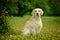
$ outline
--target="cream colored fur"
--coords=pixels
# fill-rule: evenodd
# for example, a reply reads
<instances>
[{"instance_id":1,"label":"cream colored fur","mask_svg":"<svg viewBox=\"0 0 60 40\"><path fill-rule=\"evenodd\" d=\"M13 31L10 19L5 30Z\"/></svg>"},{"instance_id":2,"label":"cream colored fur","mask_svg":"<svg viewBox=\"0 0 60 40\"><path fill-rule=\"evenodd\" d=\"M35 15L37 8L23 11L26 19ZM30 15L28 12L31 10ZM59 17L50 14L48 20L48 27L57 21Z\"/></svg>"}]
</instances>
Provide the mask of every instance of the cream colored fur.
<instances>
[{"instance_id":1,"label":"cream colored fur","mask_svg":"<svg viewBox=\"0 0 60 40\"><path fill-rule=\"evenodd\" d=\"M22 33L20 34L24 35L35 34L33 35L39 34L42 28L42 24L41 15L43 15L43 13L42 9L38 8L37 8L33 10L32 13L32 18L31 16L30 20L27 21L23 29L22 28Z\"/></svg>"}]
</instances>

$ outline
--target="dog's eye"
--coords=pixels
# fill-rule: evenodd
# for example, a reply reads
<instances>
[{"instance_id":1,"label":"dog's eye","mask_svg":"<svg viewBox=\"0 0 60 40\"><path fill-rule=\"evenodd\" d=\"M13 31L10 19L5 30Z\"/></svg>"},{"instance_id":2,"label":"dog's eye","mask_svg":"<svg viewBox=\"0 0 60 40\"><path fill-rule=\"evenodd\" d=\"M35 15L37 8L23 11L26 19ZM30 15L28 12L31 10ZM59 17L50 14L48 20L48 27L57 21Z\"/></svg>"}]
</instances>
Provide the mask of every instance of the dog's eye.
<instances>
[{"instance_id":1,"label":"dog's eye","mask_svg":"<svg viewBox=\"0 0 60 40\"><path fill-rule=\"evenodd\" d=\"M40 10L37 11L40 12Z\"/></svg>"},{"instance_id":2,"label":"dog's eye","mask_svg":"<svg viewBox=\"0 0 60 40\"><path fill-rule=\"evenodd\" d=\"M36 9L35 12L37 12Z\"/></svg>"}]
</instances>

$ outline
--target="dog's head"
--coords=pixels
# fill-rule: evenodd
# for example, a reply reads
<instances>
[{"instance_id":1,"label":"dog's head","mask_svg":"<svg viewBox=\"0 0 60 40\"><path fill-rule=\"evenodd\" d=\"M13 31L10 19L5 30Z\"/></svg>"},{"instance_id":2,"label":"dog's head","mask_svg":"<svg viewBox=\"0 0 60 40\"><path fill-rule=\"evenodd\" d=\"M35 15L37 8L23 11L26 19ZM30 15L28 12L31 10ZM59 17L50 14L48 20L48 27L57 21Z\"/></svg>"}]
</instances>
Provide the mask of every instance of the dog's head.
<instances>
[{"instance_id":1,"label":"dog's head","mask_svg":"<svg viewBox=\"0 0 60 40\"><path fill-rule=\"evenodd\" d=\"M37 8L32 11L32 16L35 17L41 17L39 16L43 15L43 10L39 8Z\"/></svg>"}]
</instances>

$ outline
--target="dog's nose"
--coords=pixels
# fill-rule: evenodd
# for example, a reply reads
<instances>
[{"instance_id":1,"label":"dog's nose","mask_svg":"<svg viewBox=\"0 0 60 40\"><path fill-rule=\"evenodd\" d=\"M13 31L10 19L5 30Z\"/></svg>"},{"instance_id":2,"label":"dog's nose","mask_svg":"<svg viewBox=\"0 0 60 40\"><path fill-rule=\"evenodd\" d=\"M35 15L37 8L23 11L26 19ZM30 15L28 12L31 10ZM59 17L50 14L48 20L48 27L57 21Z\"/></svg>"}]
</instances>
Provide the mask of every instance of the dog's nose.
<instances>
[{"instance_id":1,"label":"dog's nose","mask_svg":"<svg viewBox=\"0 0 60 40\"><path fill-rule=\"evenodd\" d=\"M37 16L39 16L39 13L37 13Z\"/></svg>"}]
</instances>

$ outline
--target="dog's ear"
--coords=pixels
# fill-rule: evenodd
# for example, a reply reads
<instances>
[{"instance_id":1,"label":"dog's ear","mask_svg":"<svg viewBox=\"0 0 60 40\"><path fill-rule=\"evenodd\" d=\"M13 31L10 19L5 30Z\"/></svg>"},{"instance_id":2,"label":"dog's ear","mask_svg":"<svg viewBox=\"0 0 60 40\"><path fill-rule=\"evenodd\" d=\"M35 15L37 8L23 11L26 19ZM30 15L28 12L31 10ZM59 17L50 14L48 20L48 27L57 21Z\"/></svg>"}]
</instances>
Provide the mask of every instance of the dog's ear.
<instances>
[{"instance_id":1,"label":"dog's ear","mask_svg":"<svg viewBox=\"0 0 60 40\"><path fill-rule=\"evenodd\" d=\"M41 11L40 15L44 15L42 14L44 13L42 9L39 11Z\"/></svg>"},{"instance_id":2,"label":"dog's ear","mask_svg":"<svg viewBox=\"0 0 60 40\"><path fill-rule=\"evenodd\" d=\"M34 17L35 13L33 9L32 12L32 17Z\"/></svg>"}]
</instances>

